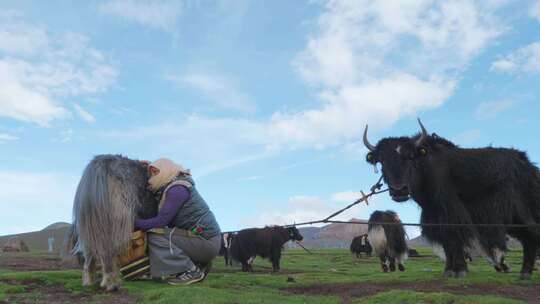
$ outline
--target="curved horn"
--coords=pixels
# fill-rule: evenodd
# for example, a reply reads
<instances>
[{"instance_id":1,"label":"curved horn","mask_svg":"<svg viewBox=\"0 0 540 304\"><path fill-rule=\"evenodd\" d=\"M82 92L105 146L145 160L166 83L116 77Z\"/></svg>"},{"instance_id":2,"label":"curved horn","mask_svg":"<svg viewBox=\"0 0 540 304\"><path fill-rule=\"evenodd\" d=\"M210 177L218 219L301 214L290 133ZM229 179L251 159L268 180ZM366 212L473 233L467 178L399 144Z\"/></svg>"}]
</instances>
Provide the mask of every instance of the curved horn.
<instances>
[{"instance_id":1,"label":"curved horn","mask_svg":"<svg viewBox=\"0 0 540 304\"><path fill-rule=\"evenodd\" d=\"M367 137L368 129L368 125L366 125L363 137L363 142L367 149L372 152L375 151L375 146L369 143L369 141Z\"/></svg>"},{"instance_id":2,"label":"curved horn","mask_svg":"<svg viewBox=\"0 0 540 304\"><path fill-rule=\"evenodd\" d=\"M422 133L421 134L420 138L416 141L415 145L418 147L423 144L426 139L427 139L428 135L427 131L423 125L420 119L418 117L418 122L421 128Z\"/></svg>"}]
</instances>

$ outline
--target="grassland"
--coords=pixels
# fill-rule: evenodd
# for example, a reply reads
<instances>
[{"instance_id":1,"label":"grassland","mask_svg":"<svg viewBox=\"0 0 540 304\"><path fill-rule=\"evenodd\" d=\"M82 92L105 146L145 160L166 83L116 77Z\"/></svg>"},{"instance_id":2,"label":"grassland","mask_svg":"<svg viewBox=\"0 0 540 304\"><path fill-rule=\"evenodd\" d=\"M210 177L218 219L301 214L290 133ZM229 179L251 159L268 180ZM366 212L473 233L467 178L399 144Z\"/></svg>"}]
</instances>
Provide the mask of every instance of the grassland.
<instances>
[{"instance_id":1,"label":"grassland","mask_svg":"<svg viewBox=\"0 0 540 304\"><path fill-rule=\"evenodd\" d=\"M22 271L0 270L0 302L5 301L24 303L48 303L55 299L47 296L48 290L58 292L62 288L65 300L80 303L199 303L308 303L312 304L325 303L485 303L540 303L540 277L537 273L527 282L519 281L518 276L521 252L511 252L507 260L514 271L509 274L498 274L482 259L476 259L470 266L470 275L465 279L441 279L442 263L438 258L431 256L410 259L406 264L407 272L382 274L376 258L353 259L347 250L315 250L312 255L298 249L284 252L281 275L270 274L270 264L258 258L255 263L255 274L240 273L237 267L225 267L221 257L216 260L213 271L204 282L191 286L181 287L148 281L125 282L121 293L112 296L101 293L97 288L81 288L79 270ZM424 254L431 254L428 249L419 251ZM57 297L57 303L61 303L62 297Z\"/></svg>"}]
</instances>

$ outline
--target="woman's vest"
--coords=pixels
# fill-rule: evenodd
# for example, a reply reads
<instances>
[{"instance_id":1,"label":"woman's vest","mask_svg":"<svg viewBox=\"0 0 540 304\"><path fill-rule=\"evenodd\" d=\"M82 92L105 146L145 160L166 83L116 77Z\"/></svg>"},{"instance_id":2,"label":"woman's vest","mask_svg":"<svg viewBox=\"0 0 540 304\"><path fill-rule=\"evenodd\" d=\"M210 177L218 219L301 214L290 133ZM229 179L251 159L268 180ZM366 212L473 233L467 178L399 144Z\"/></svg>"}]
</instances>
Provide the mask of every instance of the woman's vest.
<instances>
[{"instance_id":1,"label":"woman's vest","mask_svg":"<svg viewBox=\"0 0 540 304\"><path fill-rule=\"evenodd\" d=\"M177 213L171 224L180 229L192 231L207 239L209 239L220 234L221 233L219 225L216 220L214 215L210 210L207 204L195 188L195 183L191 177L191 176L181 174L162 189L160 197L160 209L165 199L167 192L172 186L179 185L185 186L190 191L190 197L181 207Z\"/></svg>"}]
</instances>

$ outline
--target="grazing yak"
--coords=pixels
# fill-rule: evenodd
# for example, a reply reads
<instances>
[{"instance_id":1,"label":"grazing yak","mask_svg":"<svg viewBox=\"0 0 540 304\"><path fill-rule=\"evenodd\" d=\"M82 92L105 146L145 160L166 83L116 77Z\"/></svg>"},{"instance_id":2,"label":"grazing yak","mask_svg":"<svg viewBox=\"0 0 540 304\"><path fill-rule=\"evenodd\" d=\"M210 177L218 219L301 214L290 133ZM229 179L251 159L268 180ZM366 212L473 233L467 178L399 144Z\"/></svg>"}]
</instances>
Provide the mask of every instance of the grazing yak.
<instances>
[{"instance_id":1,"label":"grazing yak","mask_svg":"<svg viewBox=\"0 0 540 304\"><path fill-rule=\"evenodd\" d=\"M246 272L248 271L253 272L251 262L257 255L265 258L269 258L272 263L273 272L278 272L280 269L280 264L281 252L285 243L290 240L299 241L303 240L302 236L295 226L287 227L274 226L272 227L244 229L238 232L235 236L231 246L231 252L232 258L242 264L242 271Z\"/></svg>"},{"instance_id":2,"label":"grazing yak","mask_svg":"<svg viewBox=\"0 0 540 304\"><path fill-rule=\"evenodd\" d=\"M402 223L396 213L388 210L389 211L376 211L371 214L368 223L368 238L377 256L379 256L383 272L394 271L396 262L397 262L399 271L405 271L404 263L408 256L408 248L405 240L406 236L405 231L402 225L382 225L377 223L388 223L397 224Z\"/></svg>"},{"instance_id":3,"label":"grazing yak","mask_svg":"<svg viewBox=\"0 0 540 304\"><path fill-rule=\"evenodd\" d=\"M416 249L410 248L408 250L408 256L411 257L420 257L420 256L419 252Z\"/></svg>"},{"instance_id":4,"label":"grazing yak","mask_svg":"<svg viewBox=\"0 0 540 304\"><path fill-rule=\"evenodd\" d=\"M88 286L94 283L96 263L101 264L102 274L101 287L110 292L119 289L120 280L115 259L127 250L130 244L136 216L143 218L148 218L157 214L157 202L150 191L147 191L148 172L145 164L139 161L129 159L119 155L101 155L94 158L86 167L77 188L73 206L73 227L70 231L67 244L74 244L70 251L74 254L83 256L83 285Z\"/></svg>"},{"instance_id":5,"label":"grazing yak","mask_svg":"<svg viewBox=\"0 0 540 304\"><path fill-rule=\"evenodd\" d=\"M430 242L442 245L446 256L444 277L464 277L469 273L463 252L469 248L479 247L496 269L508 272L508 268L504 263L504 254L507 249L505 236L507 234L519 240L523 246L523 264L520 278L529 279L534 267L536 253L540 246L540 227L504 227L505 224L540 224L540 171L528 158L526 153L514 149L489 147L472 149L460 148L453 143L435 134L429 135L419 119L421 133L412 137L397 137L383 138L374 147L367 139L368 126L364 131L364 143L369 151L365 159L372 165L381 164L384 182L388 185L391 198L397 202L404 202L411 198L422 208L421 223L440 224L465 224L461 226L423 226L422 233ZM467 226L467 224L493 224L502 226Z\"/></svg>"},{"instance_id":6,"label":"grazing yak","mask_svg":"<svg viewBox=\"0 0 540 304\"><path fill-rule=\"evenodd\" d=\"M350 248L351 253L356 255L358 259L361 255L361 253L365 253L367 256L371 256L372 252L372 247L368 239L368 234L358 236L354 237L351 243Z\"/></svg>"},{"instance_id":7,"label":"grazing yak","mask_svg":"<svg viewBox=\"0 0 540 304\"><path fill-rule=\"evenodd\" d=\"M219 255L224 257L226 266L232 266L231 250L230 250L235 234L233 233L222 233L221 236L221 245L219 253Z\"/></svg>"}]
</instances>

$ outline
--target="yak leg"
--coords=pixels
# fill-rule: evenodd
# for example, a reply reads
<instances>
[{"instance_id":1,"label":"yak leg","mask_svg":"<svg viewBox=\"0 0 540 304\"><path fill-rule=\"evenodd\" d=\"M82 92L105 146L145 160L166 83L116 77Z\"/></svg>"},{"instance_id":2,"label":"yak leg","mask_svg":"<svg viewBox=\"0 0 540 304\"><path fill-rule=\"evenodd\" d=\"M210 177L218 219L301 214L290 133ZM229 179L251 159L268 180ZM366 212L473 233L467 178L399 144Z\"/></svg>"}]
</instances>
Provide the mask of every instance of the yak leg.
<instances>
[{"instance_id":1,"label":"yak leg","mask_svg":"<svg viewBox=\"0 0 540 304\"><path fill-rule=\"evenodd\" d=\"M395 272L396 268L395 263L395 259L394 257L390 257L389 260L390 265L389 266L391 272Z\"/></svg>"},{"instance_id":2,"label":"yak leg","mask_svg":"<svg viewBox=\"0 0 540 304\"><path fill-rule=\"evenodd\" d=\"M120 286L119 281L118 271L115 259L111 257L106 257L101 257L102 270L103 276L100 286L105 289L109 292L114 291L118 291Z\"/></svg>"},{"instance_id":3,"label":"yak leg","mask_svg":"<svg viewBox=\"0 0 540 304\"><path fill-rule=\"evenodd\" d=\"M280 270L280 266L281 250L279 249L275 249L271 254L271 260L273 268L273 272L279 272Z\"/></svg>"},{"instance_id":4,"label":"yak leg","mask_svg":"<svg viewBox=\"0 0 540 304\"><path fill-rule=\"evenodd\" d=\"M400 272L404 272L405 270L405 268L403 264L405 259L405 255L401 255L396 259L398 264L398 268Z\"/></svg>"},{"instance_id":5,"label":"yak leg","mask_svg":"<svg viewBox=\"0 0 540 304\"><path fill-rule=\"evenodd\" d=\"M82 285L85 286L90 286L94 283L96 266L95 263L95 259L90 255L85 255L84 259L83 270Z\"/></svg>"},{"instance_id":6,"label":"yak leg","mask_svg":"<svg viewBox=\"0 0 540 304\"><path fill-rule=\"evenodd\" d=\"M228 250L226 249L224 253L225 266L228 266L229 262Z\"/></svg>"},{"instance_id":7,"label":"yak leg","mask_svg":"<svg viewBox=\"0 0 540 304\"><path fill-rule=\"evenodd\" d=\"M389 271L387 263L387 258L385 254L381 254L379 255L382 271L386 273L387 272Z\"/></svg>"},{"instance_id":8,"label":"yak leg","mask_svg":"<svg viewBox=\"0 0 540 304\"><path fill-rule=\"evenodd\" d=\"M534 241L534 240L528 239L522 240L523 250L523 264L520 277L523 280L528 280L531 276L534 269L537 251L538 247Z\"/></svg>"},{"instance_id":9,"label":"yak leg","mask_svg":"<svg viewBox=\"0 0 540 304\"><path fill-rule=\"evenodd\" d=\"M466 276L468 271L467 266L464 255L463 246L456 246L456 244L451 245L449 244L442 244L445 251L446 259L444 277L451 277L462 278Z\"/></svg>"},{"instance_id":10,"label":"yak leg","mask_svg":"<svg viewBox=\"0 0 540 304\"><path fill-rule=\"evenodd\" d=\"M249 266L250 266L247 261L242 260L241 262L242 264L242 270L243 272L247 272L251 269L250 268Z\"/></svg>"}]
</instances>

